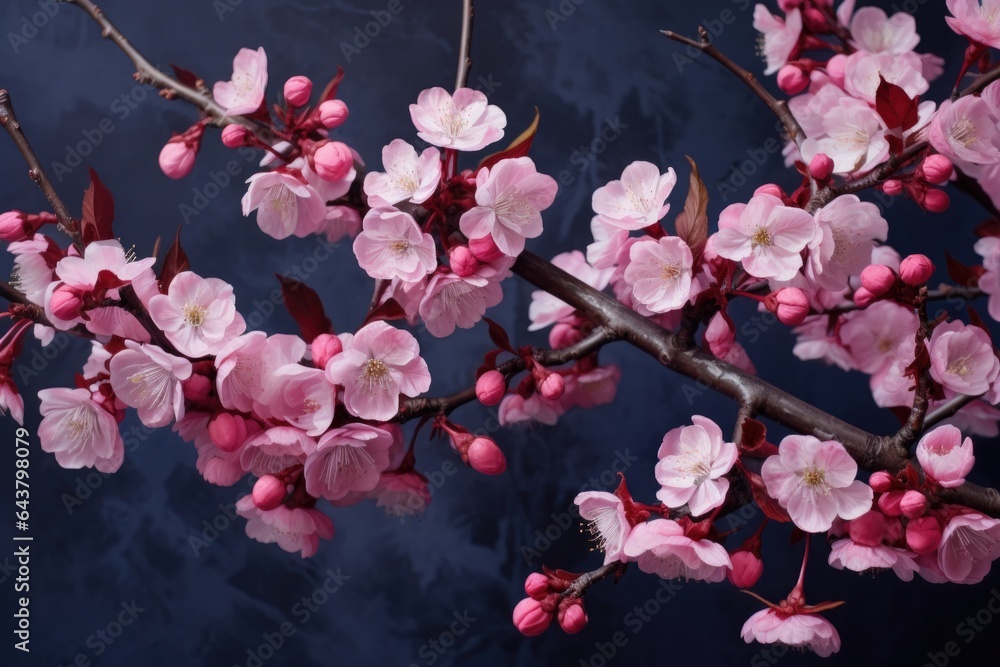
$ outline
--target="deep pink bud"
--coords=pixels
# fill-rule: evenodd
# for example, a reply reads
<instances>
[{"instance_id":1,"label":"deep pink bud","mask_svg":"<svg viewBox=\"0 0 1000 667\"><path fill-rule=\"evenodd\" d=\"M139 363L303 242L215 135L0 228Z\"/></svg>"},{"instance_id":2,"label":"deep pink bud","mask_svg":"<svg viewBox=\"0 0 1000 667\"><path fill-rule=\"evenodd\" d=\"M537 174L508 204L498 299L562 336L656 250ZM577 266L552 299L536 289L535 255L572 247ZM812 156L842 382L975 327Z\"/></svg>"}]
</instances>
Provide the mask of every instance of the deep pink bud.
<instances>
[{"instance_id":1,"label":"deep pink bud","mask_svg":"<svg viewBox=\"0 0 1000 667\"><path fill-rule=\"evenodd\" d=\"M538 384L539 393L545 398L549 400L557 400L563 395L565 388L565 381L560 373L553 372L546 375Z\"/></svg>"},{"instance_id":2,"label":"deep pink bud","mask_svg":"<svg viewBox=\"0 0 1000 667\"><path fill-rule=\"evenodd\" d=\"M801 92L807 88L810 81L808 77L798 66L787 64L780 68L777 74L777 83L780 89L785 93L789 95L795 95Z\"/></svg>"},{"instance_id":3,"label":"deep pink bud","mask_svg":"<svg viewBox=\"0 0 1000 667\"><path fill-rule=\"evenodd\" d=\"M863 287L859 287L853 294L853 299L856 305L861 308L865 308L873 302L877 300L876 296Z\"/></svg>"},{"instance_id":4,"label":"deep pink bud","mask_svg":"<svg viewBox=\"0 0 1000 667\"><path fill-rule=\"evenodd\" d=\"M463 245L458 245L451 248L448 253L449 257L449 264L452 272L459 276L464 278L470 276L475 273L479 266L479 262L469 248Z\"/></svg>"},{"instance_id":5,"label":"deep pink bud","mask_svg":"<svg viewBox=\"0 0 1000 667\"><path fill-rule=\"evenodd\" d=\"M741 589L750 588L755 585L762 575L763 569L763 560L750 551L739 550L731 554L732 569L727 572L727 578L733 585Z\"/></svg>"},{"instance_id":6,"label":"deep pink bud","mask_svg":"<svg viewBox=\"0 0 1000 667\"><path fill-rule=\"evenodd\" d=\"M350 149L346 144L338 141L329 141L317 148L312 157L316 173L324 180L331 182L338 182L347 175L353 166L354 159Z\"/></svg>"},{"instance_id":7,"label":"deep pink bud","mask_svg":"<svg viewBox=\"0 0 1000 667\"><path fill-rule=\"evenodd\" d=\"M159 155L159 165L164 174L171 179L181 179L190 174L193 169L197 153L197 149L188 145L184 140L177 141L173 139L164 146Z\"/></svg>"},{"instance_id":8,"label":"deep pink bud","mask_svg":"<svg viewBox=\"0 0 1000 667\"><path fill-rule=\"evenodd\" d=\"M497 247L491 235L487 236L469 241L469 248L473 255L481 262L488 263L493 261L503 256L503 252Z\"/></svg>"},{"instance_id":9,"label":"deep pink bud","mask_svg":"<svg viewBox=\"0 0 1000 667\"><path fill-rule=\"evenodd\" d=\"M878 499L877 503L879 508L885 514L890 517L896 517L902 515L900 505L904 492L900 490L890 491L881 495Z\"/></svg>"},{"instance_id":10,"label":"deep pink bud","mask_svg":"<svg viewBox=\"0 0 1000 667\"><path fill-rule=\"evenodd\" d=\"M933 184L938 185L945 183L949 180L953 172L953 164L948 158L940 154L933 154L926 157L922 163L921 167L926 181Z\"/></svg>"},{"instance_id":11,"label":"deep pink bud","mask_svg":"<svg viewBox=\"0 0 1000 667\"><path fill-rule=\"evenodd\" d=\"M866 546L873 547L881 544L885 535L885 530L886 518L882 513L874 510L870 510L862 516L848 522L848 533L852 541Z\"/></svg>"},{"instance_id":12,"label":"deep pink bud","mask_svg":"<svg viewBox=\"0 0 1000 667\"><path fill-rule=\"evenodd\" d=\"M51 213L33 214L27 214L17 210L14 210L0 214L0 240L11 242L21 241L31 237L42 225L54 221L55 217Z\"/></svg>"},{"instance_id":13,"label":"deep pink bud","mask_svg":"<svg viewBox=\"0 0 1000 667\"><path fill-rule=\"evenodd\" d=\"M468 464L478 472L488 475L495 475L503 473L506 469L506 461L503 453L492 439L485 437L475 437L468 449Z\"/></svg>"},{"instance_id":14,"label":"deep pink bud","mask_svg":"<svg viewBox=\"0 0 1000 667\"><path fill-rule=\"evenodd\" d=\"M807 297L803 290L793 287L780 289L766 297L765 304L767 309L777 315L778 319L783 323L790 326L795 326L802 323L809 313L810 309Z\"/></svg>"},{"instance_id":15,"label":"deep pink bud","mask_svg":"<svg viewBox=\"0 0 1000 667\"><path fill-rule=\"evenodd\" d=\"M932 188L927 190L924 196L923 203L924 208L929 212L938 213L946 211L949 207L950 203L950 199L947 193L940 189Z\"/></svg>"},{"instance_id":16,"label":"deep pink bud","mask_svg":"<svg viewBox=\"0 0 1000 667\"><path fill-rule=\"evenodd\" d=\"M495 370L488 370L479 377L476 383L476 394L479 401L484 405L489 406L493 406L498 404L506 393L506 380L503 374Z\"/></svg>"},{"instance_id":17,"label":"deep pink bud","mask_svg":"<svg viewBox=\"0 0 1000 667\"><path fill-rule=\"evenodd\" d=\"M237 148L244 145L249 132L246 128L239 124L235 123L231 123L223 128L221 134L222 143L229 148Z\"/></svg>"},{"instance_id":18,"label":"deep pink bud","mask_svg":"<svg viewBox=\"0 0 1000 667\"><path fill-rule=\"evenodd\" d=\"M74 288L65 284L61 284L54 290L49 303L50 308L53 314L58 318L62 320L72 320L80 316L83 305L83 302L78 291Z\"/></svg>"},{"instance_id":19,"label":"deep pink bud","mask_svg":"<svg viewBox=\"0 0 1000 667\"><path fill-rule=\"evenodd\" d=\"M822 33L828 31L829 21L825 14L820 9L810 6L803 8L802 13L803 23L807 26L810 31Z\"/></svg>"},{"instance_id":20,"label":"deep pink bud","mask_svg":"<svg viewBox=\"0 0 1000 667\"><path fill-rule=\"evenodd\" d=\"M891 196L899 196L903 191L903 185L901 181L894 179L888 179L881 186L884 193Z\"/></svg>"},{"instance_id":21,"label":"deep pink bud","mask_svg":"<svg viewBox=\"0 0 1000 667\"><path fill-rule=\"evenodd\" d=\"M589 621L583 606L582 602L578 597L573 599L564 601L560 606L557 617L560 627L568 634L575 634L581 631Z\"/></svg>"},{"instance_id":22,"label":"deep pink bud","mask_svg":"<svg viewBox=\"0 0 1000 667\"><path fill-rule=\"evenodd\" d=\"M906 529L906 542L908 547L917 554L923 555L933 553L940 544L942 533L940 525L933 516L925 516L919 518L911 519L908 523Z\"/></svg>"},{"instance_id":23,"label":"deep pink bud","mask_svg":"<svg viewBox=\"0 0 1000 667\"><path fill-rule=\"evenodd\" d=\"M928 500L923 494L915 490L906 490L900 502L900 509L903 515L912 519L920 517L924 515L928 507Z\"/></svg>"},{"instance_id":24,"label":"deep pink bud","mask_svg":"<svg viewBox=\"0 0 1000 667\"><path fill-rule=\"evenodd\" d=\"M900 264L899 275L903 282L912 286L918 286L928 281L931 277L935 269L934 265L928 257L922 254L912 254L903 259Z\"/></svg>"},{"instance_id":25,"label":"deep pink bud","mask_svg":"<svg viewBox=\"0 0 1000 667\"><path fill-rule=\"evenodd\" d=\"M808 166L809 172L812 177L819 181L825 181L832 175L834 164L833 160L827 155L823 153L819 153L813 157Z\"/></svg>"},{"instance_id":26,"label":"deep pink bud","mask_svg":"<svg viewBox=\"0 0 1000 667\"><path fill-rule=\"evenodd\" d=\"M283 93L286 100L291 107L300 107L308 104L311 94L313 85L309 77L298 75L290 78L284 83Z\"/></svg>"},{"instance_id":27,"label":"deep pink bud","mask_svg":"<svg viewBox=\"0 0 1000 667\"><path fill-rule=\"evenodd\" d=\"M758 195L767 194L781 199L785 199L785 193L778 184L768 183L760 186L754 191L754 196Z\"/></svg>"},{"instance_id":28,"label":"deep pink bud","mask_svg":"<svg viewBox=\"0 0 1000 667\"><path fill-rule=\"evenodd\" d=\"M891 545L899 542L904 539L904 527L902 521L898 518L886 517L885 534L884 542Z\"/></svg>"},{"instance_id":29,"label":"deep pink bud","mask_svg":"<svg viewBox=\"0 0 1000 667\"><path fill-rule=\"evenodd\" d=\"M543 610L540 602L531 598L527 598L520 601L513 610L513 622L519 631L526 636L536 636L542 634L549 626L553 618L552 614Z\"/></svg>"},{"instance_id":30,"label":"deep pink bud","mask_svg":"<svg viewBox=\"0 0 1000 667\"><path fill-rule=\"evenodd\" d=\"M549 580L547 576L541 573L536 572L529 575L526 580L524 586L525 592L531 597L537 600L542 600L549 592Z\"/></svg>"},{"instance_id":31,"label":"deep pink bud","mask_svg":"<svg viewBox=\"0 0 1000 667\"><path fill-rule=\"evenodd\" d=\"M254 485L252 492L252 498L254 503L257 508L263 511L269 511L274 509L282 504L287 494L286 484L275 476L268 474L258 479Z\"/></svg>"},{"instance_id":32,"label":"deep pink bud","mask_svg":"<svg viewBox=\"0 0 1000 667\"><path fill-rule=\"evenodd\" d=\"M238 449L246 441L248 433L246 423L240 415L224 412L220 412L211 419L208 429L211 440L219 449L225 452L232 452Z\"/></svg>"},{"instance_id":33,"label":"deep pink bud","mask_svg":"<svg viewBox=\"0 0 1000 667\"><path fill-rule=\"evenodd\" d=\"M893 482L893 476L886 471L877 471L872 473L868 482L869 486L877 493L883 493L888 491L891 489Z\"/></svg>"},{"instance_id":34,"label":"deep pink bud","mask_svg":"<svg viewBox=\"0 0 1000 667\"><path fill-rule=\"evenodd\" d=\"M892 289L896 281L896 275L890 267L879 264L873 264L866 267L861 273L860 277L862 286L875 297L882 296Z\"/></svg>"},{"instance_id":35,"label":"deep pink bud","mask_svg":"<svg viewBox=\"0 0 1000 667\"><path fill-rule=\"evenodd\" d=\"M182 389L186 399L192 401L202 401L208 399L211 393L212 388L212 383L210 379L204 375L198 373L194 373L182 382Z\"/></svg>"},{"instance_id":36,"label":"deep pink bud","mask_svg":"<svg viewBox=\"0 0 1000 667\"><path fill-rule=\"evenodd\" d=\"M337 127L344 123L348 117L349 113L348 107L343 101L335 99L324 102L318 107L319 118L324 127L332 129Z\"/></svg>"},{"instance_id":37,"label":"deep pink bud","mask_svg":"<svg viewBox=\"0 0 1000 667\"><path fill-rule=\"evenodd\" d=\"M335 334L320 334L311 342L311 351L313 362L317 368L324 369L331 358L341 353L343 348L341 340Z\"/></svg>"}]
</instances>

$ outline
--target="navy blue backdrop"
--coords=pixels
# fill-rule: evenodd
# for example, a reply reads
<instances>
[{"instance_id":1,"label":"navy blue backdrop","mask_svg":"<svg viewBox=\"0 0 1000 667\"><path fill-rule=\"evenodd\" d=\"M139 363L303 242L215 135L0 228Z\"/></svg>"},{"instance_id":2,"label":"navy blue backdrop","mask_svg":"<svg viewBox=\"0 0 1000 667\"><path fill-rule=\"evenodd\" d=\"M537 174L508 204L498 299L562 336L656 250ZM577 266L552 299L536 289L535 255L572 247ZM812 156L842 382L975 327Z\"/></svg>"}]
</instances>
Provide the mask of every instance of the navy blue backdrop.
<instances>
[{"instance_id":1,"label":"navy blue backdrop","mask_svg":"<svg viewBox=\"0 0 1000 667\"><path fill-rule=\"evenodd\" d=\"M655 453L664 432L701 413L731 429L734 405L661 368L622 344L601 353L624 369L617 402L597 410L570 413L556 428L494 430L508 457L508 473L488 479L466 470L443 443L422 443L417 466L432 479L434 501L423 516L402 523L367 505L332 512L337 534L309 561L249 540L228 509L247 487L217 488L204 483L194 469L195 451L168 431L147 432L132 414L123 425L130 451L117 475L62 469L32 441L31 655L13 651L12 520L5 518L0 544L0 642L4 665L259 665L410 665L801 664L819 659L742 643L739 628L760 604L727 585L666 585L633 569L617 587L603 581L585 598L591 622L573 638L553 629L538 639L520 637L509 621L526 575L543 563L572 570L591 570L601 562L566 513L581 487L611 488L613 471L626 466L634 493L653 499ZM708 58L677 59L678 47L657 33L665 27L692 34L703 21L730 55L759 72L749 0L619 3L602 0L481 0L478 4L471 84L507 111L511 137L541 108L541 128L531 153L542 171L562 178L559 196L546 218L546 233L528 248L547 256L587 244L590 194L636 158L674 167L686 179L685 153L696 159L712 194L711 216L767 180L794 185L779 156L768 152L776 121L749 92ZM176 183L162 176L155 163L162 142L197 118L188 105L163 100L133 81L131 65L80 10L40 0L7 0L0 9L0 86L9 89L26 131L65 198L77 205L92 165L117 197L116 233L144 254L180 224L193 269L234 284L242 313L259 312L267 332L293 332L291 318L270 303L274 272L301 270L321 292L338 330L356 327L371 289L343 245L326 262L311 261L324 250L316 239L271 240L240 214L239 201L254 166L209 135L192 176ZM406 107L423 88L453 84L460 8L458 0L399 0L402 11L385 22L388 0L179 0L163 3L105 0L104 11L154 64L185 66L211 82L227 78L237 49L264 45L269 57L272 100L287 76L304 73L321 83L341 64L348 71L340 93L353 114L338 134L377 167L380 147L395 137L415 138ZM830 570L820 542L806 587L811 600L847 599L848 605L829 614L845 643L828 664L991 665L1000 646L1000 624L987 607L1000 584L997 573L975 587L941 586ZM874 408L865 377L794 361L787 330L757 331L744 341L762 376L864 428L889 433L896 419ZM971 262L972 227L983 215L957 195L952 211L932 217L902 199L889 205L890 242L903 252L927 248L940 266L945 245ZM465 386L489 343L482 326L444 341L421 335L437 395ZM70 384L87 351L79 340L59 339L45 356L35 344L26 350L26 427L36 433L38 389ZM910 0L899 4L915 13L924 50L950 58L949 80L964 46L942 23L945 3ZM46 208L14 148L0 140L0 210ZM794 583L801 551L786 548L788 530L773 528L760 593L779 600ZM512 278L504 302L491 313L519 343L544 343L544 335L526 333L530 286ZM14 423L5 419L0 435L1 488L12 488ZM469 405L455 415L468 428L496 428L488 410ZM976 440L979 471L997 466L996 441ZM976 614L994 621L977 632L958 625ZM229 160L238 160L227 183L222 175Z\"/></svg>"}]
</instances>

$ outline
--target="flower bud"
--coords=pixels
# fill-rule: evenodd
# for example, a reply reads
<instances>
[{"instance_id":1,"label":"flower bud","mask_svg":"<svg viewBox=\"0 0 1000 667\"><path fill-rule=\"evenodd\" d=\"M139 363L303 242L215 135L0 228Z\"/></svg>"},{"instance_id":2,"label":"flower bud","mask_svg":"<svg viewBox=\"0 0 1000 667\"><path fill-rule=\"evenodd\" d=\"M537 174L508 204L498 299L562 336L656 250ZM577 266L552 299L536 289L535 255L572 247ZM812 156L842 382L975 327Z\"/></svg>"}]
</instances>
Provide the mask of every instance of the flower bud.
<instances>
[{"instance_id":1,"label":"flower bud","mask_svg":"<svg viewBox=\"0 0 1000 667\"><path fill-rule=\"evenodd\" d=\"M884 193L891 196L897 196L903 193L903 185L901 181L894 179L884 181L881 187Z\"/></svg>"},{"instance_id":2,"label":"flower bud","mask_svg":"<svg viewBox=\"0 0 1000 667\"><path fill-rule=\"evenodd\" d=\"M823 153L819 153L813 157L808 166L809 172L812 177L819 181L826 181L832 174L834 166L833 160L827 155Z\"/></svg>"},{"instance_id":3,"label":"flower bud","mask_svg":"<svg viewBox=\"0 0 1000 667\"><path fill-rule=\"evenodd\" d=\"M181 179L190 174L194 167L197 149L190 146L183 140L179 141L171 139L162 149L159 155L159 165L164 174L171 179Z\"/></svg>"},{"instance_id":4,"label":"flower bud","mask_svg":"<svg viewBox=\"0 0 1000 667\"><path fill-rule=\"evenodd\" d=\"M755 585L762 575L763 569L763 563L762 559L750 551L743 550L739 550L731 554L732 569L727 572L727 578L733 585L741 589L750 588Z\"/></svg>"},{"instance_id":5,"label":"flower bud","mask_svg":"<svg viewBox=\"0 0 1000 667\"><path fill-rule=\"evenodd\" d=\"M798 66L787 64L780 68L777 74L777 83L780 89L785 93L789 95L796 95L804 90L809 86L810 79Z\"/></svg>"},{"instance_id":6,"label":"flower bud","mask_svg":"<svg viewBox=\"0 0 1000 667\"><path fill-rule=\"evenodd\" d=\"M785 194L781 187L776 184L771 183L767 183L758 187L754 192L754 196L765 194L776 197L780 199L784 199L786 195Z\"/></svg>"},{"instance_id":7,"label":"flower bud","mask_svg":"<svg viewBox=\"0 0 1000 667\"><path fill-rule=\"evenodd\" d=\"M928 281L931 277L935 269L934 265L928 257L922 254L912 254L903 259L900 264L899 273L900 277L905 284L912 286L918 286Z\"/></svg>"},{"instance_id":8,"label":"flower bud","mask_svg":"<svg viewBox=\"0 0 1000 667\"><path fill-rule=\"evenodd\" d=\"M31 238L42 225L56 221L54 215L50 213L32 214L27 214L17 210L13 210L0 214L0 240L8 242L14 242Z\"/></svg>"},{"instance_id":9,"label":"flower bud","mask_svg":"<svg viewBox=\"0 0 1000 667\"><path fill-rule=\"evenodd\" d=\"M912 519L920 517L925 514L928 507L928 500L923 494L915 490L907 490L904 493L900 502L900 509L903 515Z\"/></svg>"},{"instance_id":10,"label":"flower bud","mask_svg":"<svg viewBox=\"0 0 1000 667\"><path fill-rule=\"evenodd\" d=\"M898 518L886 517L884 543L892 545L898 543L904 539L904 527L902 521Z\"/></svg>"},{"instance_id":11,"label":"flower bud","mask_svg":"<svg viewBox=\"0 0 1000 667\"><path fill-rule=\"evenodd\" d=\"M846 65L847 57L842 54L837 54L829 60L825 68L827 75L833 83L842 88L844 87L846 75Z\"/></svg>"},{"instance_id":12,"label":"flower bud","mask_svg":"<svg viewBox=\"0 0 1000 667\"><path fill-rule=\"evenodd\" d=\"M495 370L488 370L479 377L476 383L476 394L479 401L486 406L493 406L498 404L506 393L506 380L503 374Z\"/></svg>"},{"instance_id":13,"label":"flower bud","mask_svg":"<svg viewBox=\"0 0 1000 667\"><path fill-rule=\"evenodd\" d=\"M335 334L320 334L311 342L311 352L314 365L318 368L324 369L331 358L341 353L343 348L341 340Z\"/></svg>"},{"instance_id":14,"label":"flower bud","mask_svg":"<svg viewBox=\"0 0 1000 667\"><path fill-rule=\"evenodd\" d=\"M187 400L194 401L203 401L208 399L212 390L212 383L210 379L204 375L198 373L194 373L181 383L184 396Z\"/></svg>"},{"instance_id":15,"label":"flower bud","mask_svg":"<svg viewBox=\"0 0 1000 667\"><path fill-rule=\"evenodd\" d=\"M868 265L860 274L861 285L874 296L878 297L884 295L894 287L896 280L896 276L892 269L887 266L876 264Z\"/></svg>"},{"instance_id":16,"label":"flower bud","mask_svg":"<svg viewBox=\"0 0 1000 667\"><path fill-rule=\"evenodd\" d=\"M483 237L469 240L469 248L472 253L480 262L487 263L494 261L503 256L503 252L497 247L491 235L487 235Z\"/></svg>"},{"instance_id":17,"label":"flower bud","mask_svg":"<svg viewBox=\"0 0 1000 667\"><path fill-rule=\"evenodd\" d=\"M802 323L809 313L810 308L806 294L799 288L791 287L780 289L766 297L765 305L769 311L774 313L782 323L791 326L795 326Z\"/></svg>"},{"instance_id":18,"label":"flower bud","mask_svg":"<svg viewBox=\"0 0 1000 667\"><path fill-rule=\"evenodd\" d=\"M506 469L506 461L503 453L492 439L485 437L476 437L468 447L468 461L470 466L478 472L488 475L495 475L503 473Z\"/></svg>"},{"instance_id":19,"label":"flower bud","mask_svg":"<svg viewBox=\"0 0 1000 667\"><path fill-rule=\"evenodd\" d=\"M449 257L449 264L453 273L460 277L464 278L470 276L475 273L479 266L479 262L468 247L463 245L459 245L451 248L448 253Z\"/></svg>"},{"instance_id":20,"label":"flower bud","mask_svg":"<svg viewBox=\"0 0 1000 667\"><path fill-rule=\"evenodd\" d=\"M949 180L953 172L953 163L946 157L939 154L933 154L926 157L922 163L921 168L923 172L925 180L930 183L937 185L943 184Z\"/></svg>"},{"instance_id":21,"label":"flower bud","mask_svg":"<svg viewBox=\"0 0 1000 667\"><path fill-rule=\"evenodd\" d=\"M254 503L257 508L263 511L269 511L274 509L282 504L287 494L286 484L273 475L267 474L258 479L255 483L252 492L252 498Z\"/></svg>"},{"instance_id":22,"label":"flower bud","mask_svg":"<svg viewBox=\"0 0 1000 667\"><path fill-rule=\"evenodd\" d=\"M221 140L224 145L229 148L239 148L245 144L249 131L241 125L236 123L231 123L223 128L221 134Z\"/></svg>"},{"instance_id":23,"label":"flower bud","mask_svg":"<svg viewBox=\"0 0 1000 667\"><path fill-rule=\"evenodd\" d=\"M906 529L906 545L917 554L924 555L934 552L940 544L942 533L940 525L933 516L926 516L912 519L908 523Z\"/></svg>"},{"instance_id":24,"label":"flower bud","mask_svg":"<svg viewBox=\"0 0 1000 667\"><path fill-rule=\"evenodd\" d=\"M225 452L234 452L247 440L247 424L241 416L221 411L210 420L208 429L211 440L219 449Z\"/></svg>"},{"instance_id":25,"label":"flower bud","mask_svg":"<svg viewBox=\"0 0 1000 667\"><path fill-rule=\"evenodd\" d=\"M932 188L925 193L923 201L923 207L928 211L934 213L938 213L946 211L949 207L950 203L950 199L947 193L940 189Z\"/></svg>"},{"instance_id":26,"label":"flower bud","mask_svg":"<svg viewBox=\"0 0 1000 667\"><path fill-rule=\"evenodd\" d=\"M542 634L548 627L552 620L552 614L543 610L540 602L531 598L527 598L520 601L513 610L513 622L519 631L526 636L536 636Z\"/></svg>"},{"instance_id":27,"label":"flower bud","mask_svg":"<svg viewBox=\"0 0 1000 667\"><path fill-rule=\"evenodd\" d=\"M869 291L863 287L859 287L853 294L853 299L856 305L860 308L865 308L872 303L877 300L877 297Z\"/></svg>"},{"instance_id":28,"label":"flower bud","mask_svg":"<svg viewBox=\"0 0 1000 667\"><path fill-rule=\"evenodd\" d=\"M584 338L584 333L577 327L571 324L563 322L559 322L554 325L550 331L549 336L549 344L552 349L562 349L570 346L578 342Z\"/></svg>"},{"instance_id":29,"label":"flower bud","mask_svg":"<svg viewBox=\"0 0 1000 667\"><path fill-rule=\"evenodd\" d=\"M530 574L527 578L524 585L525 592L531 597L537 600L543 599L549 592L549 580L547 576L541 573L534 572Z\"/></svg>"},{"instance_id":30,"label":"flower bud","mask_svg":"<svg viewBox=\"0 0 1000 667\"><path fill-rule=\"evenodd\" d=\"M897 517L902 514L900 505L904 492L899 490L894 491L890 491L881 495L878 499L877 504L883 513L890 517Z\"/></svg>"},{"instance_id":31,"label":"flower bud","mask_svg":"<svg viewBox=\"0 0 1000 667\"><path fill-rule=\"evenodd\" d=\"M560 627L568 634L575 634L581 631L588 622L588 618L584 609L582 601L578 598L574 598L569 600L564 600L564 603L560 605L557 616Z\"/></svg>"},{"instance_id":32,"label":"flower bud","mask_svg":"<svg viewBox=\"0 0 1000 667\"><path fill-rule=\"evenodd\" d=\"M301 107L308 104L311 94L313 85L309 77L298 75L290 78L284 83L283 93L287 103L292 107Z\"/></svg>"},{"instance_id":33,"label":"flower bud","mask_svg":"<svg viewBox=\"0 0 1000 667\"><path fill-rule=\"evenodd\" d=\"M893 482L893 476L886 471L877 471L872 473L868 482L869 486L877 493L883 493L888 491L891 489Z\"/></svg>"},{"instance_id":34,"label":"flower bud","mask_svg":"<svg viewBox=\"0 0 1000 667\"><path fill-rule=\"evenodd\" d=\"M564 379L560 373L553 372L548 374L537 384L540 395L549 400L557 400L563 395L565 388L565 384Z\"/></svg>"},{"instance_id":35,"label":"flower bud","mask_svg":"<svg viewBox=\"0 0 1000 667\"><path fill-rule=\"evenodd\" d=\"M882 543L885 533L886 518L881 512L871 510L848 523L848 533L852 541L865 546L874 547Z\"/></svg>"},{"instance_id":36,"label":"flower bud","mask_svg":"<svg viewBox=\"0 0 1000 667\"><path fill-rule=\"evenodd\" d=\"M328 141L315 150L312 156L315 171L322 179L331 182L336 182L341 180L349 173L353 166L354 159L350 149L346 144L338 141Z\"/></svg>"},{"instance_id":37,"label":"flower bud","mask_svg":"<svg viewBox=\"0 0 1000 667\"><path fill-rule=\"evenodd\" d=\"M348 107L343 101L335 99L326 101L319 105L317 112L320 120L324 127L332 129L337 127L344 123L348 117L349 113Z\"/></svg>"},{"instance_id":38,"label":"flower bud","mask_svg":"<svg viewBox=\"0 0 1000 667\"><path fill-rule=\"evenodd\" d=\"M802 17L804 25L812 32L817 33L829 32L829 21L826 15L818 7L809 6L802 9Z\"/></svg>"},{"instance_id":39,"label":"flower bud","mask_svg":"<svg viewBox=\"0 0 1000 667\"><path fill-rule=\"evenodd\" d=\"M83 302L79 293L75 288L65 284L60 284L53 292L49 304L52 313L56 318L67 321L75 319L80 316L83 306Z\"/></svg>"}]
</instances>

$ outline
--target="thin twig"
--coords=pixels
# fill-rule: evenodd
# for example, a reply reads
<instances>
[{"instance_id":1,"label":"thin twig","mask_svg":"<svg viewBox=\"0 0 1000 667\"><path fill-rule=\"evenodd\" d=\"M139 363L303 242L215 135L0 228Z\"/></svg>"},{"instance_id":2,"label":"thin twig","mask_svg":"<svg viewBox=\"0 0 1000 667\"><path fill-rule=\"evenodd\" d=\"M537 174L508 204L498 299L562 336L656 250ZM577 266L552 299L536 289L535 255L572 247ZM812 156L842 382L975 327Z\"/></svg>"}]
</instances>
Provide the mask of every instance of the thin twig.
<instances>
[{"instance_id":1,"label":"thin twig","mask_svg":"<svg viewBox=\"0 0 1000 667\"><path fill-rule=\"evenodd\" d=\"M956 298L971 301L986 295L979 287L965 287L957 285L942 285L934 290L929 290L926 297L927 301L932 301ZM811 312L814 315L824 315L833 316L864 309L854 303L848 303L828 310Z\"/></svg>"},{"instance_id":2,"label":"thin twig","mask_svg":"<svg viewBox=\"0 0 1000 667\"><path fill-rule=\"evenodd\" d=\"M467 85L473 61L471 55L471 47L474 18L474 0L462 0L462 25L459 52L459 59L455 86L456 90Z\"/></svg>"},{"instance_id":3,"label":"thin twig","mask_svg":"<svg viewBox=\"0 0 1000 667\"><path fill-rule=\"evenodd\" d=\"M568 588L559 595L563 598L572 597L581 598L589 588L597 582L615 574L616 578L622 576L626 570L627 564L620 561L614 561L592 571L586 572L570 584Z\"/></svg>"},{"instance_id":4,"label":"thin twig","mask_svg":"<svg viewBox=\"0 0 1000 667\"><path fill-rule=\"evenodd\" d=\"M934 426L954 415L963 408L979 398L979 396L959 395L947 401L927 414L923 422L923 431L925 432Z\"/></svg>"}]
</instances>

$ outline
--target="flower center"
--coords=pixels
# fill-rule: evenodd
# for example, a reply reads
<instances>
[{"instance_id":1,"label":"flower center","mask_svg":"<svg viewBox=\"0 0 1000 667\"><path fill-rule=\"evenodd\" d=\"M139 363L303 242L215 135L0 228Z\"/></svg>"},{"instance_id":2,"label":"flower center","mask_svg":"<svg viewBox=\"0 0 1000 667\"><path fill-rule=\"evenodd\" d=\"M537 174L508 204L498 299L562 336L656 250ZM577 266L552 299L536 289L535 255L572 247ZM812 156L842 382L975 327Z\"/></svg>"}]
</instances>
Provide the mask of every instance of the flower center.
<instances>
[{"instance_id":1,"label":"flower center","mask_svg":"<svg viewBox=\"0 0 1000 667\"><path fill-rule=\"evenodd\" d=\"M976 142L976 129L973 123L965 117L956 122L951 131L951 137L957 142L966 147L970 146Z\"/></svg>"},{"instance_id":2,"label":"flower center","mask_svg":"<svg viewBox=\"0 0 1000 667\"><path fill-rule=\"evenodd\" d=\"M186 324L193 327L199 327L204 323L207 313L207 308L199 304L188 302L183 308L183 318Z\"/></svg>"},{"instance_id":3,"label":"flower center","mask_svg":"<svg viewBox=\"0 0 1000 667\"><path fill-rule=\"evenodd\" d=\"M759 246L763 246L767 247L772 245L772 238L769 232L764 228L758 226L751 237L752 250Z\"/></svg>"},{"instance_id":4,"label":"flower center","mask_svg":"<svg viewBox=\"0 0 1000 667\"><path fill-rule=\"evenodd\" d=\"M511 186L496 197L493 206L494 211L498 218L519 228L530 221L533 209L522 199L518 186Z\"/></svg>"},{"instance_id":5,"label":"flower center","mask_svg":"<svg viewBox=\"0 0 1000 667\"><path fill-rule=\"evenodd\" d=\"M973 368L969 365L970 355L964 355L951 361L946 369L948 373L961 377L965 377L969 375L973 372Z\"/></svg>"},{"instance_id":6,"label":"flower center","mask_svg":"<svg viewBox=\"0 0 1000 667\"><path fill-rule=\"evenodd\" d=\"M385 363L378 359L369 359L364 365L362 373L363 379L371 384L384 382L389 374L389 369Z\"/></svg>"},{"instance_id":7,"label":"flower center","mask_svg":"<svg viewBox=\"0 0 1000 667\"><path fill-rule=\"evenodd\" d=\"M876 348L879 352L884 353L890 352L894 349L895 345L895 340L888 338L880 338L876 344Z\"/></svg>"},{"instance_id":8,"label":"flower center","mask_svg":"<svg viewBox=\"0 0 1000 667\"><path fill-rule=\"evenodd\" d=\"M824 484L825 476L825 471L811 467L804 470L802 478L804 483L811 487L818 487Z\"/></svg>"},{"instance_id":9,"label":"flower center","mask_svg":"<svg viewBox=\"0 0 1000 667\"><path fill-rule=\"evenodd\" d=\"M312 414L318 411L322 406L322 404L314 400L310 399L306 399L303 403L302 408L302 414Z\"/></svg>"},{"instance_id":10,"label":"flower center","mask_svg":"<svg viewBox=\"0 0 1000 667\"><path fill-rule=\"evenodd\" d=\"M389 243L389 247L397 256L403 254L411 247L409 242L404 239L397 239Z\"/></svg>"},{"instance_id":11,"label":"flower center","mask_svg":"<svg viewBox=\"0 0 1000 667\"><path fill-rule=\"evenodd\" d=\"M660 277L664 280L675 280L680 274L679 264L673 263L671 264L665 264L661 265L661 270Z\"/></svg>"}]
</instances>

